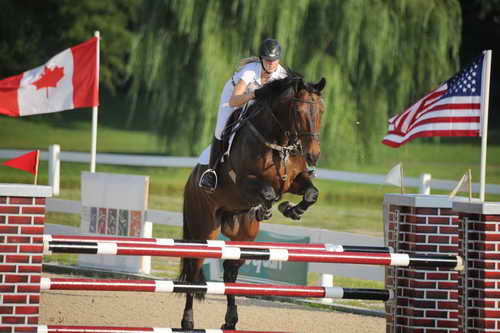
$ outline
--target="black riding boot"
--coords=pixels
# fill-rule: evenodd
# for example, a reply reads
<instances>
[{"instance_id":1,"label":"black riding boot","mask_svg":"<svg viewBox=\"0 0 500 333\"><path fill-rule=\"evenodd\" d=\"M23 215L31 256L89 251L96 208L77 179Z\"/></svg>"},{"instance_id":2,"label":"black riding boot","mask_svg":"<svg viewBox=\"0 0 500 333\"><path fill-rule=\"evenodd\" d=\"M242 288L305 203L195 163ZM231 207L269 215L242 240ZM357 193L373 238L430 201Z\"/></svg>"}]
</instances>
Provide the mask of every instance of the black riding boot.
<instances>
[{"instance_id":1,"label":"black riding boot","mask_svg":"<svg viewBox=\"0 0 500 333\"><path fill-rule=\"evenodd\" d=\"M212 143L210 155L210 159L208 169L201 175L199 183L199 187L210 193L214 192L217 186L217 175L215 170L222 156L223 152L223 141L218 139L214 137Z\"/></svg>"}]
</instances>

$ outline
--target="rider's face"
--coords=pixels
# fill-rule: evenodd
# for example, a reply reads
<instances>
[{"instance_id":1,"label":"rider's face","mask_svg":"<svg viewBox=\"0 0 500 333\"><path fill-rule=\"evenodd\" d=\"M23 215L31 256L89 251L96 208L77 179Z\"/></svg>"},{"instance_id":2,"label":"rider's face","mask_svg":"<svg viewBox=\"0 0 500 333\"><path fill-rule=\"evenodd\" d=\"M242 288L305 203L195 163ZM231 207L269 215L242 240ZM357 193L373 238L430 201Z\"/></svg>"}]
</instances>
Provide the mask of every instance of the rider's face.
<instances>
[{"instance_id":1,"label":"rider's face","mask_svg":"<svg viewBox=\"0 0 500 333\"><path fill-rule=\"evenodd\" d=\"M279 60L279 59L271 61L263 59L263 65L266 70L266 71L271 73L275 71L278 67L280 61Z\"/></svg>"}]
</instances>

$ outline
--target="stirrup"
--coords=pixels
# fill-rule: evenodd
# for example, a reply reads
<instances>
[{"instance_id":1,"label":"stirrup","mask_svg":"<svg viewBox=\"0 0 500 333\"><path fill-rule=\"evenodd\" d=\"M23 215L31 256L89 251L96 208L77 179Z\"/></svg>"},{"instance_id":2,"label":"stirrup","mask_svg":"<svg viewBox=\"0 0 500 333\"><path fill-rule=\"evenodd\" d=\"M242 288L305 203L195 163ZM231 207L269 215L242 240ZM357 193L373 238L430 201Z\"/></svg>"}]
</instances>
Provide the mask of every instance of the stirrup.
<instances>
[{"instance_id":1,"label":"stirrup","mask_svg":"<svg viewBox=\"0 0 500 333\"><path fill-rule=\"evenodd\" d=\"M216 190L218 182L218 178L217 174L214 169L208 169L204 171L200 177L199 183L198 186L204 190L209 193L213 193ZM206 185L202 183L205 176L208 176L208 174L212 174L215 180L213 187L209 186L206 186Z\"/></svg>"}]
</instances>

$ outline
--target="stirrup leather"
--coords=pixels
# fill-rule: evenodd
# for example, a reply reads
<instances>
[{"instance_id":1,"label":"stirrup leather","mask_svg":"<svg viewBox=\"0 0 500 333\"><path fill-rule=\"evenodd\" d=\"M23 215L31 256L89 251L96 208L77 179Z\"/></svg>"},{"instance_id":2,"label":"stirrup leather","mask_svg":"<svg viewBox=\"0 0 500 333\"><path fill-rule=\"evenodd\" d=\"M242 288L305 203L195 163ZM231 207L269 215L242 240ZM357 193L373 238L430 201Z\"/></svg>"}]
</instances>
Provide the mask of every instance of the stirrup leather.
<instances>
[{"instance_id":1,"label":"stirrup leather","mask_svg":"<svg viewBox=\"0 0 500 333\"><path fill-rule=\"evenodd\" d=\"M199 183L199 187L211 193L214 192L217 187L218 181L218 177L216 171L213 169L208 169L204 171L200 177ZM215 180L213 187L207 186L204 184L203 183L203 178L206 176L208 176L208 174L212 174Z\"/></svg>"}]
</instances>

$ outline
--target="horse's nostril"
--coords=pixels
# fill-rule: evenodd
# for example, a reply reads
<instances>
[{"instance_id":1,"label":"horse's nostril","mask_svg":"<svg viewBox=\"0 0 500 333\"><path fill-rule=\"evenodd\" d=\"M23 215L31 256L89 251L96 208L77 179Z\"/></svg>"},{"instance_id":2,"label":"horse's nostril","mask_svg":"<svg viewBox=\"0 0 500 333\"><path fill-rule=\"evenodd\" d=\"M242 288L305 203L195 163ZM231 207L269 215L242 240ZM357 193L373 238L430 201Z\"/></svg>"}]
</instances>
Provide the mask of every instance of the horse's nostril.
<instances>
[{"instance_id":1,"label":"horse's nostril","mask_svg":"<svg viewBox=\"0 0 500 333\"><path fill-rule=\"evenodd\" d=\"M311 166L316 166L317 161L318 159L316 155L314 154L309 153L307 154L306 155L306 162Z\"/></svg>"}]
</instances>

